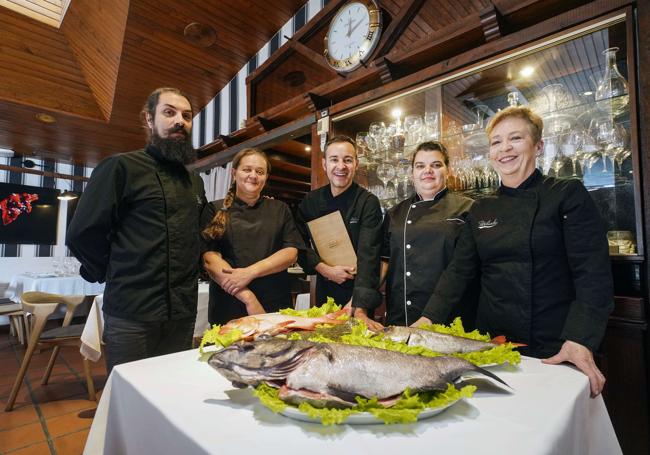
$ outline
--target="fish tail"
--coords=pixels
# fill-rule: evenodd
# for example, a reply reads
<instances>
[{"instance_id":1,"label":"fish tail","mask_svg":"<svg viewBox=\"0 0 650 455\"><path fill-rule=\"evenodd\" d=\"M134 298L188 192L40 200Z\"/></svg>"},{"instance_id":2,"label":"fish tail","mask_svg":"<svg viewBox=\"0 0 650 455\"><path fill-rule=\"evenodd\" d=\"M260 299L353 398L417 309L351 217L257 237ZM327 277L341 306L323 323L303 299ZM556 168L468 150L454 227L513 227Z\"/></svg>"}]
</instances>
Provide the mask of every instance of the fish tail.
<instances>
[{"instance_id":1,"label":"fish tail","mask_svg":"<svg viewBox=\"0 0 650 455\"><path fill-rule=\"evenodd\" d=\"M511 387L503 380L493 373L488 370L475 365L474 364L474 368L472 368L472 370L488 377L504 385L510 389L512 390L512 387Z\"/></svg>"},{"instance_id":2,"label":"fish tail","mask_svg":"<svg viewBox=\"0 0 650 455\"><path fill-rule=\"evenodd\" d=\"M333 323L337 322L338 318L343 315L348 315L350 310L343 308L333 313L329 313L323 316L323 320L324 319L328 320L328 322Z\"/></svg>"},{"instance_id":3,"label":"fish tail","mask_svg":"<svg viewBox=\"0 0 650 455\"><path fill-rule=\"evenodd\" d=\"M496 345L499 345L504 344L508 341L504 335L500 335L493 338L490 342ZM528 345L521 343L515 343L511 342L511 344L515 347L524 347Z\"/></svg>"}]
</instances>

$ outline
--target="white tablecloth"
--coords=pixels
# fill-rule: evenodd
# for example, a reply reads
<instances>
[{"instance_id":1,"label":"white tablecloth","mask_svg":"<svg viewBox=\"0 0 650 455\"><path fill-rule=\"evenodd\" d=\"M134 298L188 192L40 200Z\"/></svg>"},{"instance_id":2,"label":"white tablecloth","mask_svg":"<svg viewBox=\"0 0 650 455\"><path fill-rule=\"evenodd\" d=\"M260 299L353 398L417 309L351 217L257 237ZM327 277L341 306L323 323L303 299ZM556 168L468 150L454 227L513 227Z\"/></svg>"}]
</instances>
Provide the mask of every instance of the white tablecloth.
<instances>
[{"instance_id":1,"label":"white tablecloth","mask_svg":"<svg viewBox=\"0 0 650 455\"><path fill-rule=\"evenodd\" d=\"M89 360L96 362L101 358L101 343L104 323L102 310L103 302L103 295L97 295L94 300L88 315L81 337L81 344L80 351L83 356ZM205 330L209 328L208 315L209 285L206 283L199 283L197 307L197 316L195 324L194 335L196 337L202 336Z\"/></svg>"},{"instance_id":2,"label":"white tablecloth","mask_svg":"<svg viewBox=\"0 0 650 455\"><path fill-rule=\"evenodd\" d=\"M587 377L568 366L543 365L538 359L525 358L519 368L497 367L491 369L516 389L512 396L490 389L477 391L473 398L458 403L438 416L410 425L346 425L331 427L295 421L273 413L259 404L249 389L237 390L205 363L199 363L197 349L117 366L107 381L86 444L84 454L204 454L276 453L308 455L357 454L591 454L615 455L621 452L602 398L590 399Z\"/></svg>"},{"instance_id":3,"label":"white tablecloth","mask_svg":"<svg viewBox=\"0 0 650 455\"><path fill-rule=\"evenodd\" d=\"M104 289L104 284L87 282L80 275L72 276L30 276L22 274L18 274L13 276L6 292L6 296L15 302L19 303L22 292L35 291L64 295L80 295L89 296L102 294Z\"/></svg>"}]
</instances>

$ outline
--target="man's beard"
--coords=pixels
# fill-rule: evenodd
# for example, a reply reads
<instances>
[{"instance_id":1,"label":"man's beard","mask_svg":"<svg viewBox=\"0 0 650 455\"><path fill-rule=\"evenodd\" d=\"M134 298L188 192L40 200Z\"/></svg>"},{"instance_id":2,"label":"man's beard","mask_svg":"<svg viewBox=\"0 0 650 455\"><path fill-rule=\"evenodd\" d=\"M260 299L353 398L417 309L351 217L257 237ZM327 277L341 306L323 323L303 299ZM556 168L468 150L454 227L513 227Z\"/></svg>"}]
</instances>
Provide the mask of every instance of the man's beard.
<instances>
[{"instance_id":1,"label":"man's beard","mask_svg":"<svg viewBox=\"0 0 650 455\"><path fill-rule=\"evenodd\" d=\"M163 138L158 135L157 131L153 128L151 143L159 149L163 158L168 161L183 164L188 164L194 162L197 156L196 151L193 147L191 137L184 129L182 125L169 129L167 134L172 134L181 131L185 133L185 137L179 139L169 138Z\"/></svg>"}]
</instances>

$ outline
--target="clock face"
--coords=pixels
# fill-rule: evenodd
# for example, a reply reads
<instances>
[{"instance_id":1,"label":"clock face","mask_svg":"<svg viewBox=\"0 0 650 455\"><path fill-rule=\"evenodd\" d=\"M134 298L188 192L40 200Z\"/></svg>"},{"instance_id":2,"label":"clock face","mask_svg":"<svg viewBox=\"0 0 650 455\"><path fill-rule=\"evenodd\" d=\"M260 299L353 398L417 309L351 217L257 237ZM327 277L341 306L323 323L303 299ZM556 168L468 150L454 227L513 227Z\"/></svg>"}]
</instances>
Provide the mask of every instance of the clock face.
<instances>
[{"instance_id":1,"label":"clock face","mask_svg":"<svg viewBox=\"0 0 650 455\"><path fill-rule=\"evenodd\" d=\"M325 39L325 54L328 62L336 71L348 72L357 68L368 58L374 49L379 39L381 28L381 17L380 12L376 5L371 1L360 0L347 3L341 8L332 21Z\"/></svg>"}]
</instances>

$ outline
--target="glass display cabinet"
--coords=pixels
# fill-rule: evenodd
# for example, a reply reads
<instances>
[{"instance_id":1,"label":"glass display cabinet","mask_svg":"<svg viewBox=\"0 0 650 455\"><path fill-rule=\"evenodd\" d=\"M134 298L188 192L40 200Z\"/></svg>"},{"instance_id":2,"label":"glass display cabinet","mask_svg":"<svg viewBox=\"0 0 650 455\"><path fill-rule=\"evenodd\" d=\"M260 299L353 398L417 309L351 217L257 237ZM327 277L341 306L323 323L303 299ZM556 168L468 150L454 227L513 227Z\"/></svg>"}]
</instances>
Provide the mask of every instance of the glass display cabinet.
<instances>
[{"instance_id":1,"label":"glass display cabinet","mask_svg":"<svg viewBox=\"0 0 650 455\"><path fill-rule=\"evenodd\" d=\"M607 224L611 255L633 260L643 256L639 179L639 162L636 132L636 109L633 93L633 55L624 13L572 32L525 47L400 94L342 114L333 118L333 133L355 137L359 145L360 169L357 180L378 196L384 208L389 208L412 193L410 178L410 160L417 144L429 140L442 141L449 150L451 171L449 187L477 199L499 186L499 180L488 159L488 139L484 129L490 118L501 109L513 105L528 105L544 120L544 151L536 163L545 175L581 179L596 202Z\"/></svg>"}]
</instances>

